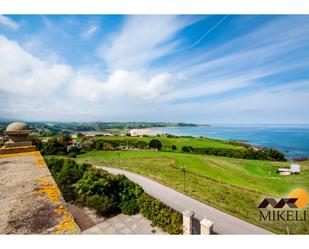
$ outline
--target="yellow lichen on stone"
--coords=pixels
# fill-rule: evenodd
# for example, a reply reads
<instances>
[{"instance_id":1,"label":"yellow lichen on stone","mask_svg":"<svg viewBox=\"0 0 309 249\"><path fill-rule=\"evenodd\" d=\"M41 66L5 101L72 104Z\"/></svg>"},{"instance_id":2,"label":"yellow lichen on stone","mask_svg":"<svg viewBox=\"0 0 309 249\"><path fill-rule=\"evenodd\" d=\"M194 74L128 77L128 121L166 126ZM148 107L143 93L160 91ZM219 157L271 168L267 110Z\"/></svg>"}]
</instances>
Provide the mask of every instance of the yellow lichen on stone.
<instances>
[{"instance_id":1,"label":"yellow lichen on stone","mask_svg":"<svg viewBox=\"0 0 309 249\"><path fill-rule=\"evenodd\" d=\"M33 151L35 152L24 152L18 153L6 154L0 155L0 158L4 158L18 156L36 156L40 153L37 151Z\"/></svg>"},{"instance_id":2,"label":"yellow lichen on stone","mask_svg":"<svg viewBox=\"0 0 309 249\"><path fill-rule=\"evenodd\" d=\"M34 157L35 155L37 165L41 168L46 168L47 166L41 155L38 153L34 154Z\"/></svg>"},{"instance_id":3,"label":"yellow lichen on stone","mask_svg":"<svg viewBox=\"0 0 309 249\"><path fill-rule=\"evenodd\" d=\"M37 180L42 186L42 188L33 192L36 194L46 194L47 198L46 200L56 206L58 207L53 211L59 216L61 216L61 220L57 226L56 225L55 232L57 234L75 234L78 230L78 228L72 216L67 210L64 206L64 202L61 199L61 193L56 185L57 184L51 183L47 178L43 177L45 178L38 178Z\"/></svg>"}]
</instances>

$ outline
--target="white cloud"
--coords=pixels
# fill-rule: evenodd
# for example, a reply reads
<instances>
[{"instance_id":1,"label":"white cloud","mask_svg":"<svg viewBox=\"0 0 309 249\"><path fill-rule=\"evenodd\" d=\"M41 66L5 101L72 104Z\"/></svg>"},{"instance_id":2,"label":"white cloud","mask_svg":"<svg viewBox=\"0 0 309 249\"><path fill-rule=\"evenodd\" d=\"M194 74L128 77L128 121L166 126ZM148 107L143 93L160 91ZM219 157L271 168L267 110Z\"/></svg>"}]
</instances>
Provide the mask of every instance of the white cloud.
<instances>
[{"instance_id":1,"label":"white cloud","mask_svg":"<svg viewBox=\"0 0 309 249\"><path fill-rule=\"evenodd\" d=\"M43 61L33 56L27 52L17 43L9 40L5 36L0 36L0 90L24 96L50 95L68 80L72 75L72 70L69 65L61 64L54 64Z\"/></svg>"},{"instance_id":2,"label":"white cloud","mask_svg":"<svg viewBox=\"0 0 309 249\"><path fill-rule=\"evenodd\" d=\"M287 73L301 67L303 71L309 64L307 53L299 53L302 49L307 47L309 42L308 25L304 22L295 24L286 19L263 26L258 30L232 40L212 45L211 50L206 47L196 47L186 54L170 68L164 57L181 52L180 43L177 33L191 23L179 17L171 16L128 16L121 29L106 39L97 51L104 63L81 65L78 69L59 61L64 61L55 56L51 59L43 49L49 50L41 39L30 39L21 45L0 35L0 102L4 107L0 112L0 116L9 113L22 117L26 115L40 116L44 119L56 119L60 116L64 119L81 119L96 118L101 121L103 117L116 120L134 119L187 121L214 122L257 122L266 118L268 122L285 119L287 112L291 114L290 118L297 121L297 117L308 117L308 105L306 101L308 94L308 82L290 84L282 86L289 79L268 76ZM78 27L77 38L89 39L97 30L97 26L87 25L83 32ZM270 77L270 84L280 84L281 87L270 88L264 77ZM58 30L57 23L45 20L47 26Z\"/></svg>"},{"instance_id":3,"label":"white cloud","mask_svg":"<svg viewBox=\"0 0 309 249\"><path fill-rule=\"evenodd\" d=\"M97 25L93 24L90 25L83 30L81 34L81 37L86 40L90 38L98 31L99 27Z\"/></svg>"},{"instance_id":4,"label":"white cloud","mask_svg":"<svg viewBox=\"0 0 309 249\"><path fill-rule=\"evenodd\" d=\"M3 25L10 28L10 29L17 30L19 28L19 24L8 17L3 15L0 15L0 25Z\"/></svg>"},{"instance_id":5,"label":"white cloud","mask_svg":"<svg viewBox=\"0 0 309 249\"><path fill-rule=\"evenodd\" d=\"M170 41L176 33L190 23L185 21L176 16L169 16L163 15L159 17L157 16L143 16L140 15L136 16L129 16L126 21L121 30L110 37L109 41L103 44L98 51L98 55L104 60L111 69L137 69L149 66L151 62L161 57L172 53L178 43L175 41Z\"/></svg>"},{"instance_id":6,"label":"white cloud","mask_svg":"<svg viewBox=\"0 0 309 249\"><path fill-rule=\"evenodd\" d=\"M101 100L113 103L126 100L132 103L145 102L151 102L167 93L172 87L170 83L171 75L167 73L162 73L149 76L140 72L127 71L123 70L116 70L108 76L108 78L104 81L93 78L89 73L83 72L78 73L77 75L71 83L70 89L70 93L76 97L80 97L90 101L97 101Z\"/></svg>"}]
</instances>

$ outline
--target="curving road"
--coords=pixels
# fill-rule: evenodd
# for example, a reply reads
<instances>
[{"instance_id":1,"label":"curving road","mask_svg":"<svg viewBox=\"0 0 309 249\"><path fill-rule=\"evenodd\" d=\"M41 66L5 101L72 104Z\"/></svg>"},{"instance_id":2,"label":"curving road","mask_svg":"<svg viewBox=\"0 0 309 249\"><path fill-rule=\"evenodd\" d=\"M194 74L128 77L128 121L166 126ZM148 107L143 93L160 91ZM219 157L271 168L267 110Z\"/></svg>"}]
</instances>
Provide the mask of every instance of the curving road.
<instances>
[{"instance_id":1,"label":"curving road","mask_svg":"<svg viewBox=\"0 0 309 249\"><path fill-rule=\"evenodd\" d=\"M95 166L105 170L113 174L122 174L127 176L131 180L137 183L142 186L145 192L158 199L164 203L177 211L182 212L187 209L189 209L195 212L195 218L200 220L205 217L213 222L214 222L214 232L218 234L273 234L266 230L223 212L187 196L183 194L145 177L125 170L102 166Z\"/></svg>"}]
</instances>

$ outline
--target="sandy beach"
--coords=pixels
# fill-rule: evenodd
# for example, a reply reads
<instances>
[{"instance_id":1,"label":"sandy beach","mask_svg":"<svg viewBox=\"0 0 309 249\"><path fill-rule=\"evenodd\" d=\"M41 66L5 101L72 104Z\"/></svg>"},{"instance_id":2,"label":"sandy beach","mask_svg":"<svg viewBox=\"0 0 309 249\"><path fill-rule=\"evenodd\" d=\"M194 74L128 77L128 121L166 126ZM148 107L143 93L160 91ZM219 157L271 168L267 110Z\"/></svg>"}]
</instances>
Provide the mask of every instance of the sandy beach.
<instances>
[{"instance_id":1,"label":"sandy beach","mask_svg":"<svg viewBox=\"0 0 309 249\"><path fill-rule=\"evenodd\" d=\"M156 131L154 131L149 128L144 128L142 129L131 129L130 132L131 136L141 136L145 135L150 136L154 136L159 134L160 135L165 134L164 132Z\"/></svg>"}]
</instances>

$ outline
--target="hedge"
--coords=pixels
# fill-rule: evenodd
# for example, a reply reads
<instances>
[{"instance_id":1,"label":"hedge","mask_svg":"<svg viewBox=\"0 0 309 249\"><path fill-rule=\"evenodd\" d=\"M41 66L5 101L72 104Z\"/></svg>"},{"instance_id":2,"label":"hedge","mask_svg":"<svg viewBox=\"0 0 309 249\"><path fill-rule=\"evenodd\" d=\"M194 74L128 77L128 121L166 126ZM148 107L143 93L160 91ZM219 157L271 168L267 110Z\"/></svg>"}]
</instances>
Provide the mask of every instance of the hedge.
<instances>
[{"instance_id":1,"label":"hedge","mask_svg":"<svg viewBox=\"0 0 309 249\"><path fill-rule=\"evenodd\" d=\"M182 215L178 212L172 209L161 202L145 193L143 193L139 199L139 207L140 211L145 217L153 222L153 224L159 227L164 231L170 234L182 234Z\"/></svg>"},{"instance_id":2,"label":"hedge","mask_svg":"<svg viewBox=\"0 0 309 249\"><path fill-rule=\"evenodd\" d=\"M99 215L111 216L120 213L132 215L140 212L154 224L170 234L182 234L182 215L178 212L173 210L158 200L146 194L141 186L133 182L123 175L113 175L103 170L94 169L88 164L78 164L74 161L69 159L61 159L53 158L45 160L66 201L74 201L94 209Z\"/></svg>"},{"instance_id":3,"label":"hedge","mask_svg":"<svg viewBox=\"0 0 309 249\"><path fill-rule=\"evenodd\" d=\"M248 149L235 149L215 148L193 148L193 153L199 154L203 154L228 157L246 159L261 160L282 161L286 161L285 157L284 156L280 151L273 149L269 148L265 148L260 150Z\"/></svg>"}]
</instances>

